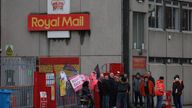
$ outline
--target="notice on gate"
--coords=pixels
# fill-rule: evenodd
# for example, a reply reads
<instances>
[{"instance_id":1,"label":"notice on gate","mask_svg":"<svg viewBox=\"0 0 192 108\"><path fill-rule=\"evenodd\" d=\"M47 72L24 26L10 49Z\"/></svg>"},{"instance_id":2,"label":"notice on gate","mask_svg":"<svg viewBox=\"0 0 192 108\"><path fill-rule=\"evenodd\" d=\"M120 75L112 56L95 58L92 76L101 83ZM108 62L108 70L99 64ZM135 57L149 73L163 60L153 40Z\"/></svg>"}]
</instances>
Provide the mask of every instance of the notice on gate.
<instances>
[{"instance_id":1,"label":"notice on gate","mask_svg":"<svg viewBox=\"0 0 192 108\"><path fill-rule=\"evenodd\" d=\"M69 78L69 79L72 86L75 91L75 92L81 89L82 87L82 85L85 80L86 79L84 75L78 75L74 76Z\"/></svg>"},{"instance_id":2,"label":"notice on gate","mask_svg":"<svg viewBox=\"0 0 192 108\"><path fill-rule=\"evenodd\" d=\"M40 91L40 108L47 108L47 95L46 91Z\"/></svg>"}]
</instances>

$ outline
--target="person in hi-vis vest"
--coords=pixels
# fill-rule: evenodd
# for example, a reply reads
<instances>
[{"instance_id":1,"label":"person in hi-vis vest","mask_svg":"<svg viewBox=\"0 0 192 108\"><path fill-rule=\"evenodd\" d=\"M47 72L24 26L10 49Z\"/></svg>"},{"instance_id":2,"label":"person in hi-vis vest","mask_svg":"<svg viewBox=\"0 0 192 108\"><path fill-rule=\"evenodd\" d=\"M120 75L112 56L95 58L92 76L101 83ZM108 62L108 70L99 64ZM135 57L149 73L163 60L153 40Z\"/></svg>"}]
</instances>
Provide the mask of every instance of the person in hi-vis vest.
<instances>
[{"instance_id":1,"label":"person in hi-vis vest","mask_svg":"<svg viewBox=\"0 0 192 108\"><path fill-rule=\"evenodd\" d=\"M163 97L165 89L164 81L164 77L162 75L161 77L160 75L159 80L156 81L155 92L156 97L157 95L157 103L156 108L162 108Z\"/></svg>"}]
</instances>

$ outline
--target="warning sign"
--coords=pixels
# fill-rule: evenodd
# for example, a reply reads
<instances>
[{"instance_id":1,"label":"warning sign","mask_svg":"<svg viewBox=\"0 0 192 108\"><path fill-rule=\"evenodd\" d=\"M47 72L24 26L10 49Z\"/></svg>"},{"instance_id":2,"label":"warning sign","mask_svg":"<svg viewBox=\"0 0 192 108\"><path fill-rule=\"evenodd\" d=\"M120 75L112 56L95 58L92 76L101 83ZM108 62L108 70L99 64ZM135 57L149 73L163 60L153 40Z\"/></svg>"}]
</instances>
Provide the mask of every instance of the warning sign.
<instances>
[{"instance_id":1,"label":"warning sign","mask_svg":"<svg viewBox=\"0 0 192 108\"><path fill-rule=\"evenodd\" d=\"M14 55L13 46L14 45L6 45L6 56L13 56Z\"/></svg>"}]
</instances>

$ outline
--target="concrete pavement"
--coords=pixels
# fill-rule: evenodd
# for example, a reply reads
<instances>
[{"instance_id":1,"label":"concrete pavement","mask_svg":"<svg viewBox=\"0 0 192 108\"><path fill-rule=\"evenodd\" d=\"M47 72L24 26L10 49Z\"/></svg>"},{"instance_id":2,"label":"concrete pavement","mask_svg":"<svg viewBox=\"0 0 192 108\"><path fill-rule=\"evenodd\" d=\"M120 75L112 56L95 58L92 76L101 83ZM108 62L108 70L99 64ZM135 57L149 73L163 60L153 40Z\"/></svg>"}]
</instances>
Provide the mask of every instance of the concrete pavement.
<instances>
[{"instance_id":1,"label":"concrete pavement","mask_svg":"<svg viewBox=\"0 0 192 108\"><path fill-rule=\"evenodd\" d=\"M183 106L183 108L192 108L192 105L188 106ZM175 108L173 105L172 108Z\"/></svg>"}]
</instances>

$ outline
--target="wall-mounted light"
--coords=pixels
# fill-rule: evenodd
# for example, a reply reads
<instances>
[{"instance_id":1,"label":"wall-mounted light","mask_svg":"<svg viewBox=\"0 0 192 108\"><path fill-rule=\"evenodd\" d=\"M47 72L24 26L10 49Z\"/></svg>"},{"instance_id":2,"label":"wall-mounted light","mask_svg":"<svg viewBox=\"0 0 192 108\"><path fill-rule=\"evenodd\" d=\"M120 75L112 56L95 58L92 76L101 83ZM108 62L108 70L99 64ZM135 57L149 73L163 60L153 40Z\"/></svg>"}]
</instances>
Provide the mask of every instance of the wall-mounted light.
<instances>
[{"instance_id":1,"label":"wall-mounted light","mask_svg":"<svg viewBox=\"0 0 192 108\"><path fill-rule=\"evenodd\" d=\"M139 3L143 3L145 1L143 0L138 0Z\"/></svg>"},{"instance_id":2,"label":"wall-mounted light","mask_svg":"<svg viewBox=\"0 0 192 108\"><path fill-rule=\"evenodd\" d=\"M170 35L168 35L168 40L171 40L172 38L172 36Z\"/></svg>"},{"instance_id":3,"label":"wall-mounted light","mask_svg":"<svg viewBox=\"0 0 192 108\"><path fill-rule=\"evenodd\" d=\"M146 49L143 47L145 47L143 42L142 45L142 50Z\"/></svg>"},{"instance_id":4,"label":"wall-mounted light","mask_svg":"<svg viewBox=\"0 0 192 108\"><path fill-rule=\"evenodd\" d=\"M137 47L137 46L136 42L134 42L133 47L135 50Z\"/></svg>"}]
</instances>

